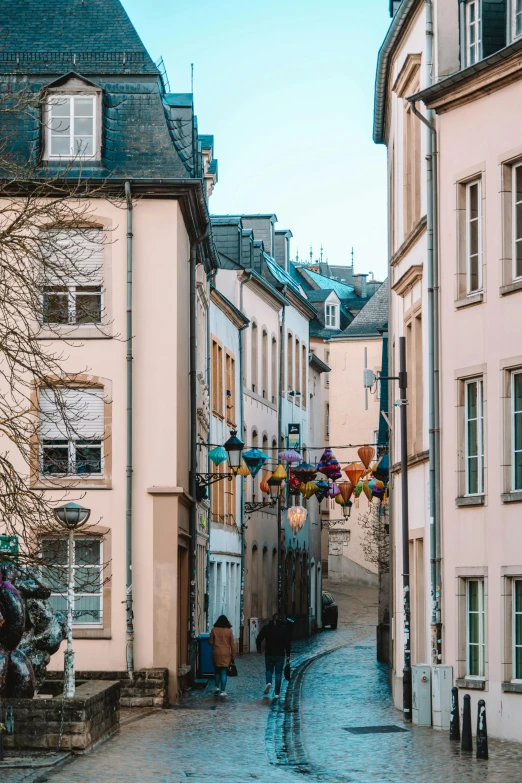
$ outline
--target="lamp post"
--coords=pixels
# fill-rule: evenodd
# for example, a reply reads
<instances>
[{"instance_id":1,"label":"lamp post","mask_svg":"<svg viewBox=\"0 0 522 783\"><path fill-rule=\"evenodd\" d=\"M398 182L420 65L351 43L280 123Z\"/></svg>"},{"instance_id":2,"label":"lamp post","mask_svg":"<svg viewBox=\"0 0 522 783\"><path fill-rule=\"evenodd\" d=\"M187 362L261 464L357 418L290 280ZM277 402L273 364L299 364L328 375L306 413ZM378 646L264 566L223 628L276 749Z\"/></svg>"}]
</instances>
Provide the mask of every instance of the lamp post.
<instances>
[{"instance_id":1,"label":"lamp post","mask_svg":"<svg viewBox=\"0 0 522 783\"><path fill-rule=\"evenodd\" d=\"M231 473L236 477L241 465L241 459L244 443L237 436L237 432L232 430L230 438L224 443L224 447L227 453L228 462Z\"/></svg>"},{"instance_id":2,"label":"lamp post","mask_svg":"<svg viewBox=\"0 0 522 783\"><path fill-rule=\"evenodd\" d=\"M78 504L72 502L53 510L54 515L59 524L68 531L68 578L67 601L67 645L64 654L64 689L63 693L65 698L73 698L75 694L75 678L74 653L72 645L73 623L74 583L74 533L88 521L90 514L90 509L85 508Z\"/></svg>"}]
</instances>

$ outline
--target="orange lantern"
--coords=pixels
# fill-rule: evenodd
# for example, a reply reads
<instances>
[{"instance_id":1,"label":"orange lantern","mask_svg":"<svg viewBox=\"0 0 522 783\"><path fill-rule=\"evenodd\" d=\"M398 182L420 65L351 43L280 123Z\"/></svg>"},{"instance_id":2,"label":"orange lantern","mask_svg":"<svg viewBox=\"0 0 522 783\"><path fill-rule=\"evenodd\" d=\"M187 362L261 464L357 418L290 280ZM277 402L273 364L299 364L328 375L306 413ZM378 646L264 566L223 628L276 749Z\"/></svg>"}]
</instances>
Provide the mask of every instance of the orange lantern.
<instances>
[{"instance_id":1,"label":"orange lantern","mask_svg":"<svg viewBox=\"0 0 522 783\"><path fill-rule=\"evenodd\" d=\"M364 464L365 468L369 467L371 461L375 454L375 449L371 446L363 446L358 449L358 455L362 463Z\"/></svg>"},{"instance_id":2,"label":"orange lantern","mask_svg":"<svg viewBox=\"0 0 522 783\"><path fill-rule=\"evenodd\" d=\"M260 489L263 493L268 494L269 494L270 490L270 488L268 484L268 480L270 479L272 475L272 471L266 470L264 474L263 478L260 484Z\"/></svg>"},{"instance_id":3,"label":"orange lantern","mask_svg":"<svg viewBox=\"0 0 522 783\"><path fill-rule=\"evenodd\" d=\"M350 499L354 489L354 485L347 481L348 482L343 482L338 484L342 499L344 504L347 504Z\"/></svg>"},{"instance_id":4,"label":"orange lantern","mask_svg":"<svg viewBox=\"0 0 522 783\"><path fill-rule=\"evenodd\" d=\"M359 462L353 462L346 466L343 470L350 482L355 487L359 481L365 470L365 466Z\"/></svg>"}]
</instances>

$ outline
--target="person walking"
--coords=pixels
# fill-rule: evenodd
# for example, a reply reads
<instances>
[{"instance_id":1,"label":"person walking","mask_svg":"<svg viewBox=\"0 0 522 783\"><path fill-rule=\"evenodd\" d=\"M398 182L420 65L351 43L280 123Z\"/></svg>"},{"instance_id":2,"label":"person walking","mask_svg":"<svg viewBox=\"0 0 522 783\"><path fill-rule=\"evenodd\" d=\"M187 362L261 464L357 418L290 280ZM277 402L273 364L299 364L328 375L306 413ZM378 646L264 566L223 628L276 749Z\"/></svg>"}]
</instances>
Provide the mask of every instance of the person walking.
<instances>
[{"instance_id":1,"label":"person walking","mask_svg":"<svg viewBox=\"0 0 522 783\"><path fill-rule=\"evenodd\" d=\"M274 698L279 700L282 680L282 676L285 660L289 661L291 652L291 639L288 627L280 618L280 614L276 613L268 624L263 627L256 640L257 654L262 655L262 643L265 642L265 653L266 685L264 689L264 695L268 695L271 689L275 673L275 689Z\"/></svg>"},{"instance_id":2,"label":"person walking","mask_svg":"<svg viewBox=\"0 0 522 783\"><path fill-rule=\"evenodd\" d=\"M221 697L226 697L227 671L231 663L233 663L236 653L234 637L231 624L225 615L221 615L216 621L212 629L209 640L210 645L213 647L212 654L212 659L215 669L215 695L220 694Z\"/></svg>"}]
</instances>

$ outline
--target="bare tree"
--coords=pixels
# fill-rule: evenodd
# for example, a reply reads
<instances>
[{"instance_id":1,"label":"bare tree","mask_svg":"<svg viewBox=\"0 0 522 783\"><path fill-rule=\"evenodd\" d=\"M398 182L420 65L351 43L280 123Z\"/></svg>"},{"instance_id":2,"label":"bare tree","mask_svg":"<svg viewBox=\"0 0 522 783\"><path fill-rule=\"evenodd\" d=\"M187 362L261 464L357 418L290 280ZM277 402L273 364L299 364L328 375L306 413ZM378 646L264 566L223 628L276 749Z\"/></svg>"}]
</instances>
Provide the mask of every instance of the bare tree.
<instances>
[{"instance_id":1,"label":"bare tree","mask_svg":"<svg viewBox=\"0 0 522 783\"><path fill-rule=\"evenodd\" d=\"M68 473L68 464L50 451L44 483L57 491L51 493L42 487L42 454L39 436L42 420L52 418L47 404L52 398L54 414L65 441L76 438L78 423L85 414L81 401L71 405L70 389L76 387L89 368L83 367L74 372L64 370L73 344L68 339L77 325L95 319L93 311L101 301L89 279L91 265L85 262L106 241L106 232L97 229L92 202L103 186L90 181L82 175L81 158L67 162L53 170L37 159L22 159L17 144L17 130L26 118L40 118L42 97L27 88L0 81L0 535L17 536L20 544L19 560L27 563L42 562L41 537L60 533L52 509L71 498L74 485L68 480L67 489L58 491L64 473ZM85 295L75 299L74 318L70 317L71 282L80 281ZM91 464L88 443L84 450L83 472L88 474Z\"/></svg>"}]
</instances>

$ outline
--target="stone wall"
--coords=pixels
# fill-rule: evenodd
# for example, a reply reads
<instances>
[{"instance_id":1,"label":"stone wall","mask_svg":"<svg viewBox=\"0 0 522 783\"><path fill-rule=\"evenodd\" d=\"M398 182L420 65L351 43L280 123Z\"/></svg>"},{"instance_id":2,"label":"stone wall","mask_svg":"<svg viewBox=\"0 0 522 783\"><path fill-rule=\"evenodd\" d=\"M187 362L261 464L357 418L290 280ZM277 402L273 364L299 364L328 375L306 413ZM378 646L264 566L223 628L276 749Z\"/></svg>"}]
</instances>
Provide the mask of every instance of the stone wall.
<instances>
[{"instance_id":1,"label":"stone wall","mask_svg":"<svg viewBox=\"0 0 522 783\"><path fill-rule=\"evenodd\" d=\"M95 671L91 672L85 671L76 673L76 681L108 680L121 682L121 707L152 707L163 708L168 706L168 669L160 668L153 669L144 669L134 672L131 680L127 671L117 671L107 672ZM54 682L63 680L63 672L47 672L46 685L42 691L47 693Z\"/></svg>"},{"instance_id":2,"label":"stone wall","mask_svg":"<svg viewBox=\"0 0 522 783\"><path fill-rule=\"evenodd\" d=\"M119 682L94 680L77 686L75 698L62 700L61 694L48 698L20 699L4 700L4 706L12 705L14 716L14 735L5 736L4 740L6 747L20 749L36 749L71 750L79 753L87 751L99 742L114 733L119 727L121 686Z\"/></svg>"}]
</instances>

